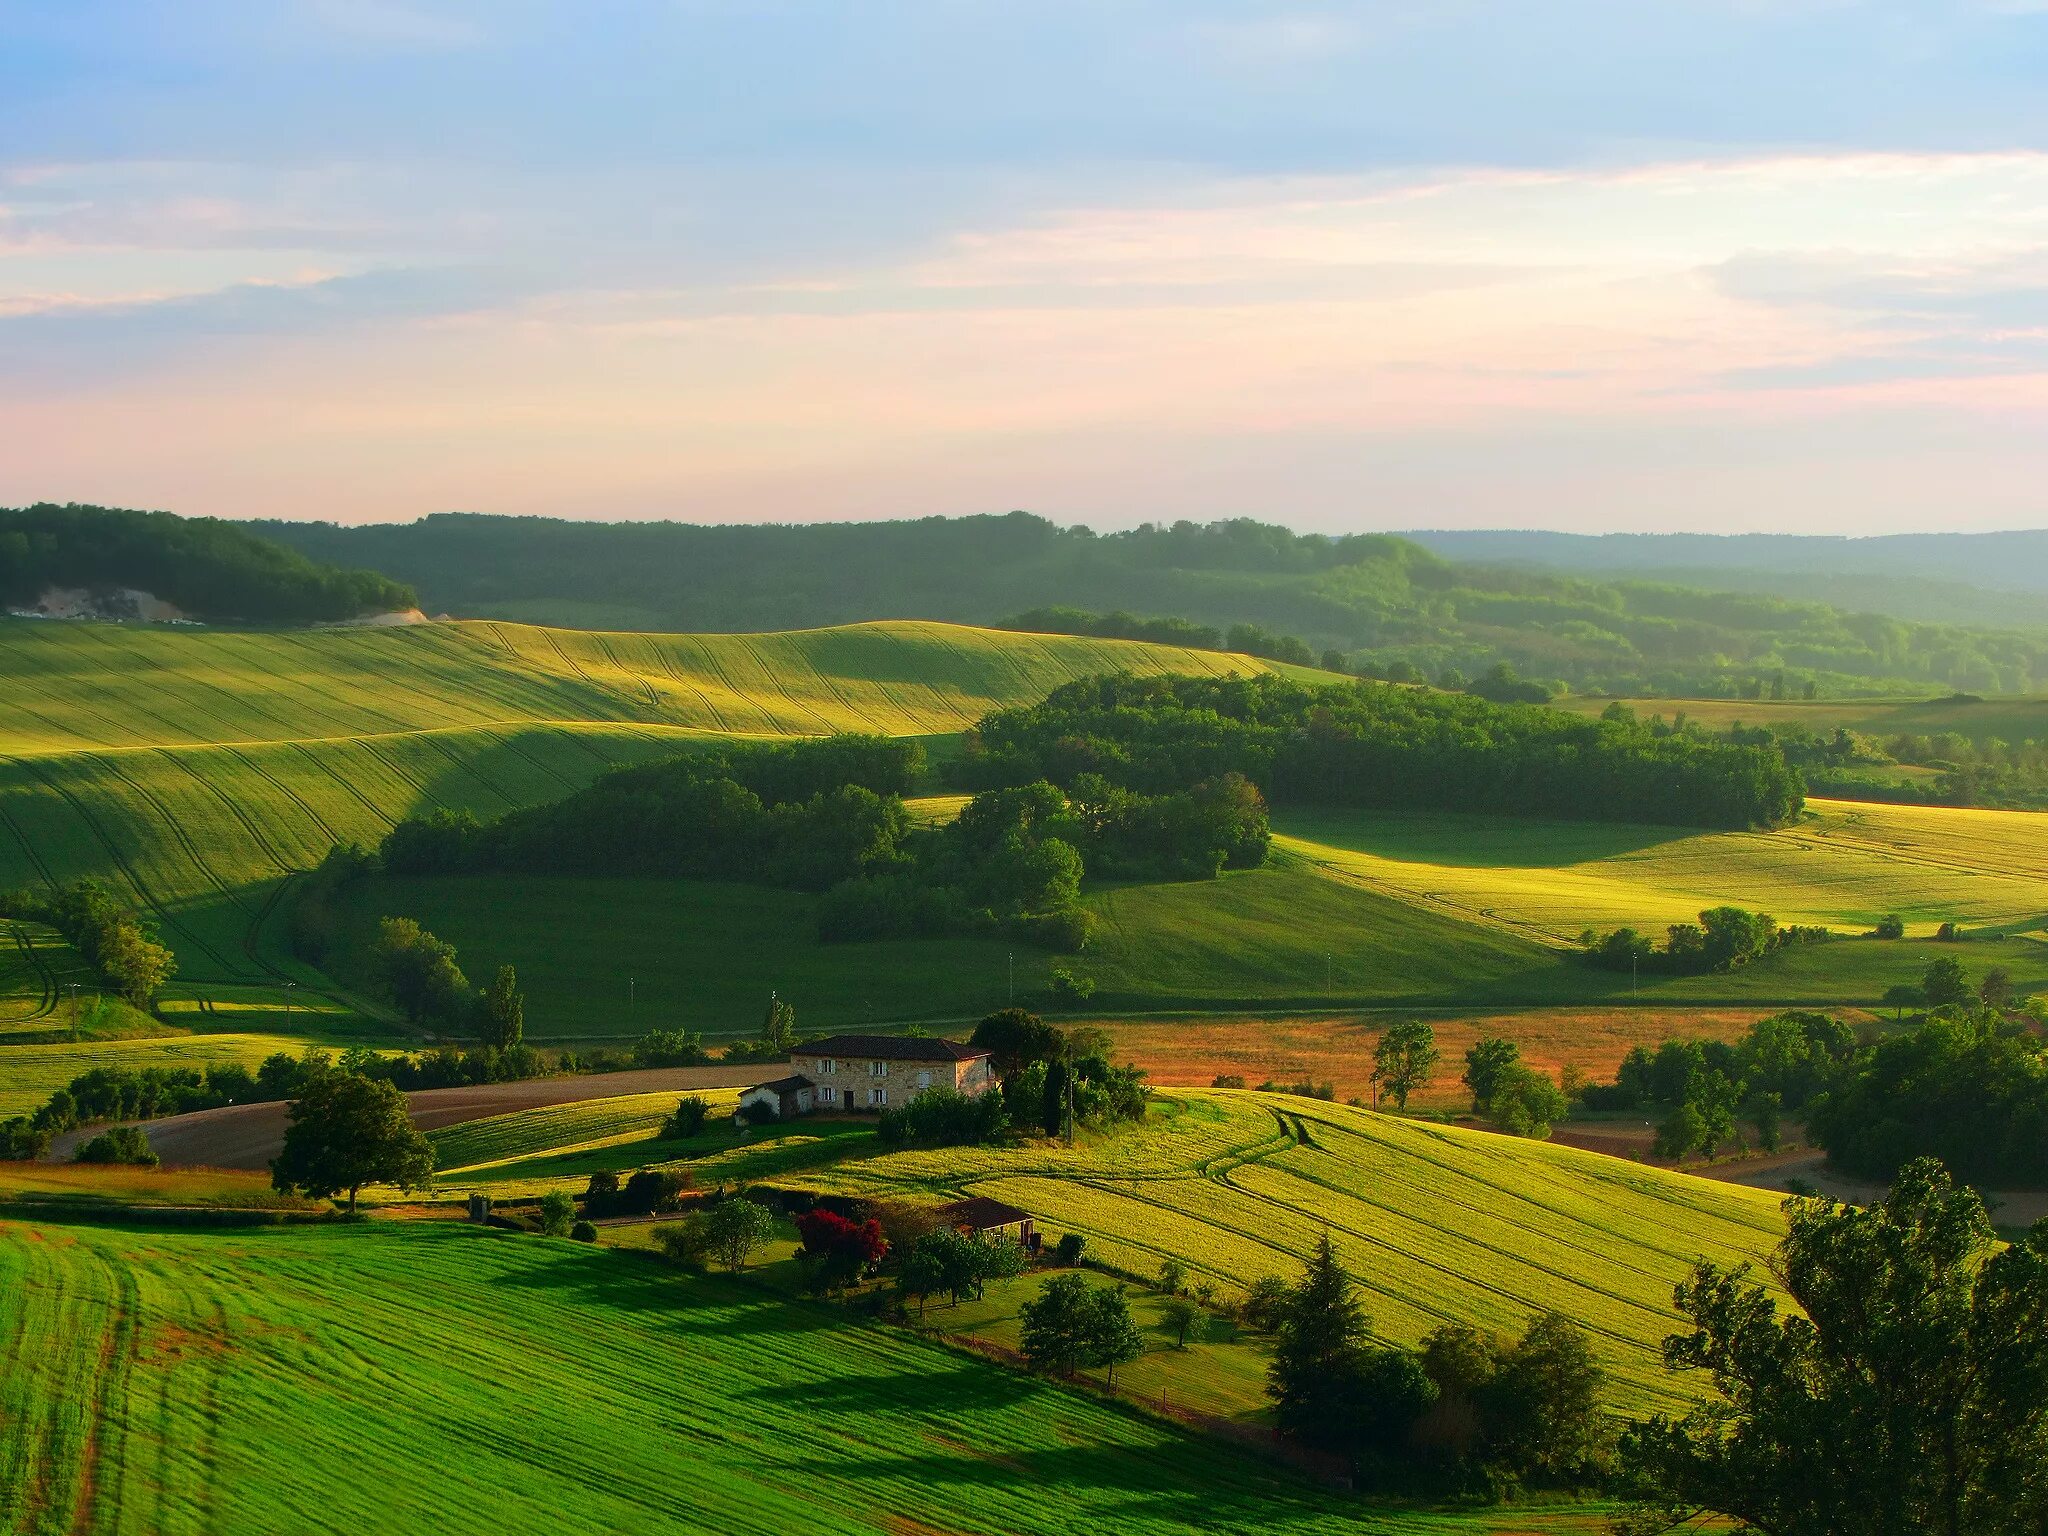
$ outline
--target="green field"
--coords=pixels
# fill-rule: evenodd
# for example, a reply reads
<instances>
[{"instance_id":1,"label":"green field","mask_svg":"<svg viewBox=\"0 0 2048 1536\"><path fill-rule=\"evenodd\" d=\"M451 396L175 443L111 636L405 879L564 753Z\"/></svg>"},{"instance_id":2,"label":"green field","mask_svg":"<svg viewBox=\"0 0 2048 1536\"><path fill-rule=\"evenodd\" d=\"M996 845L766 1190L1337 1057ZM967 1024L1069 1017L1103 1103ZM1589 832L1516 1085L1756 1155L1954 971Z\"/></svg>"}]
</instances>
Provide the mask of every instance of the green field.
<instances>
[{"instance_id":1,"label":"green field","mask_svg":"<svg viewBox=\"0 0 2048 1536\"><path fill-rule=\"evenodd\" d=\"M781 1182L850 1194L927 1198L973 1192L1032 1210L1049 1236L1072 1230L1086 1236L1089 1256L1143 1278L1169 1254L1231 1292L1268 1273L1291 1277L1318 1236L1327 1230L1355 1277L1381 1337L1407 1345L1446 1321L1516 1333L1539 1310L1556 1309L1586 1326L1610 1381L1609 1401L1622 1412L1679 1406L1682 1395L1662 1368L1657 1346L1672 1328L1671 1289L1697 1259L1760 1261L1783 1234L1777 1197L1573 1149L1407 1120L1289 1096L1177 1091L1163 1095L1146 1126L1069 1149L949 1149L841 1157L825 1167L783 1176ZM743 1151L711 1158L698 1171L699 1182L747 1167Z\"/></svg>"},{"instance_id":2,"label":"green field","mask_svg":"<svg viewBox=\"0 0 2048 1536\"><path fill-rule=\"evenodd\" d=\"M1666 827L1417 813L1290 812L1278 818L1283 847L1375 889L1474 918L1502 922L1549 941L1570 943L1582 929L1633 925L1650 932L1693 917L1704 907L1727 903L1770 912L1782 922L1867 930L1883 913L1901 913L1911 933L1928 933L1943 920L2022 934L2048 927L2048 818L2033 812L1912 807L1817 800L1797 825L1776 831L1702 834Z\"/></svg>"},{"instance_id":3,"label":"green field","mask_svg":"<svg viewBox=\"0 0 2048 1536\"><path fill-rule=\"evenodd\" d=\"M982 1533L1245 1531L1405 1533L1585 1530L1587 1513L1382 1514L1234 1447L840 1314L720 1280L684 1278L642 1257L566 1242L416 1222L198 1232L0 1222L0 1423L0 1532L247 1534L419 1530L492 1536L535 1522L560 1532L790 1532L818 1524L887 1536Z\"/></svg>"},{"instance_id":4,"label":"green field","mask_svg":"<svg viewBox=\"0 0 2048 1536\"><path fill-rule=\"evenodd\" d=\"M531 1108L445 1127L428 1134L436 1155L436 1167L444 1172L464 1172L548 1153L555 1154L651 1141L683 1095L671 1091L598 1098ZM708 1089L695 1091L709 1105L710 1125L730 1115L737 1103L738 1089ZM652 1146L673 1157L686 1149L687 1144L652 1142Z\"/></svg>"}]
</instances>

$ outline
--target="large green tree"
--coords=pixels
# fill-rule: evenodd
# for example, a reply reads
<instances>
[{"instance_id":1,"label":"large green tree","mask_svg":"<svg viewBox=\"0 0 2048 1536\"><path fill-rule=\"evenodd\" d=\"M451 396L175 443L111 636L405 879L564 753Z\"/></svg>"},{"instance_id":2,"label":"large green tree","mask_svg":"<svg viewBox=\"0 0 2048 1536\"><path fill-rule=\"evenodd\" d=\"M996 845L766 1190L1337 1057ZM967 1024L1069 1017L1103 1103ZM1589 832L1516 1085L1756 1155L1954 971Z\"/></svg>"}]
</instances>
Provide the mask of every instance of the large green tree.
<instances>
[{"instance_id":1,"label":"large green tree","mask_svg":"<svg viewBox=\"0 0 2048 1536\"><path fill-rule=\"evenodd\" d=\"M1704 1372L1715 1391L1680 1419L1659 1416L1633 1426L1621 1441L1622 1465L1643 1501L1631 1525L1638 1533L1677 1529L1709 1513L1765 1536L2011 1536L2048 1531L2048 1221L2000 1251L1981 1200L1930 1159L1908 1164L1882 1204L1864 1209L1816 1199L1789 1202L1790 1228L1772 1268L1796 1311L1742 1267L1701 1263L1675 1295L1690 1329L1667 1338L1664 1357L1672 1370Z\"/></svg>"},{"instance_id":2,"label":"large green tree","mask_svg":"<svg viewBox=\"0 0 2048 1536\"><path fill-rule=\"evenodd\" d=\"M405 1097L389 1082L345 1072L326 1072L311 1076L291 1106L283 1147L271 1164L273 1188L324 1199L346 1191L349 1211L354 1213L359 1190L370 1183L392 1184L408 1191L428 1184L434 1169L434 1152L425 1137L412 1125Z\"/></svg>"},{"instance_id":3,"label":"large green tree","mask_svg":"<svg viewBox=\"0 0 2048 1536\"><path fill-rule=\"evenodd\" d=\"M1431 1025L1419 1020L1404 1020L1391 1025L1381 1036L1375 1048L1375 1073L1381 1092L1404 1112L1411 1094L1428 1084L1442 1059Z\"/></svg>"}]
</instances>

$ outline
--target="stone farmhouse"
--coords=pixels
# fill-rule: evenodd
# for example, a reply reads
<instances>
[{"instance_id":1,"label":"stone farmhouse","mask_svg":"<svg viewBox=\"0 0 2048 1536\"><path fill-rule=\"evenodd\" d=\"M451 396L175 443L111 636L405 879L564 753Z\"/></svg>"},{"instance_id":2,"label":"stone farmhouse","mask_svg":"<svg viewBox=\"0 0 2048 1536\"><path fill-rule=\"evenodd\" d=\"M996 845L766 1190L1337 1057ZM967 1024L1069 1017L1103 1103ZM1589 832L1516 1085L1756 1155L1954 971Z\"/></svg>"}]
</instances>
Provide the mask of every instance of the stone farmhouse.
<instances>
[{"instance_id":1,"label":"stone farmhouse","mask_svg":"<svg viewBox=\"0 0 2048 1536\"><path fill-rule=\"evenodd\" d=\"M742 1121L761 1112L750 1107L761 1104L779 1120L816 1112L879 1112L904 1105L925 1089L943 1086L973 1097L984 1092L994 1083L986 1051L944 1039L885 1035L841 1034L798 1044L791 1053L791 1074L745 1089L740 1095L736 1118Z\"/></svg>"}]
</instances>

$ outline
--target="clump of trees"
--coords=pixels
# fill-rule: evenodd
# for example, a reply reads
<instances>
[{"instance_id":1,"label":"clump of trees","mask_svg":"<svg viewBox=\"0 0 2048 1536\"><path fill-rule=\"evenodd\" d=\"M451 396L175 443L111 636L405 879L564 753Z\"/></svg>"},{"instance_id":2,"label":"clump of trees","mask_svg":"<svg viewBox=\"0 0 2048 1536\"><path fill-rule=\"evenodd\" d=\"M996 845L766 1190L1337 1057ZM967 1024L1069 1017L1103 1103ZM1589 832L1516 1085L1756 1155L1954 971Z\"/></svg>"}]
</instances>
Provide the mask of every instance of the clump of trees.
<instances>
[{"instance_id":1,"label":"clump of trees","mask_svg":"<svg viewBox=\"0 0 2048 1536\"><path fill-rule=\"evenodd\" d=\"M998 1234L974 1234L941 1224L919 1234L901 1249L897 1283L900 1294L917 1299L921 1316L931 1295L948 1295L953 1302L981 1298L988 1282L1021 1275L1027 1260L1020 1244Z\"/></svg>"},{"instance_id":2,"label":"clump of trees","mask_svg":"<svg viewBox=\"0 0 2048 1536\"><path fill-rule=\"evenodd\" d=\"M1959 1177L1987 1186L2032 1186L2048 1180L2048 1044L2030 1026L2010 1021L1995 1009L1938 1011L1909 1032L1882 1039L1847 1062L1808 1110L1808 1132L1843 1172L1878 1181L1890 1180L1916 1158L1935 1157Z\"/></svg>"},{"instance_id":3,"label":"clump of trees","mask_svg":"<svg viewBox=\"0 0 2048 1536\"><path fill-rule=\"evenodd\" d=\"M15 604L32 601L48 588L143 589L198 618L292 624L345 620L367 612L405 611L418 605L412 588L371 571L325 566L234 521L77 504L40 503L22 508L0 508L0 601Z\"/></svg>"},{"instance_id":4,"label":"clump of trees","mask_svg":"<svg viewBox=\"0 0 2048 1536\"><path fill-rule=\"evenodd\" d=\"M996 1087L974 1097L945 1086L933 1086L920 1091L907 1103L887 1109L877 1118L877 1137L886 1146L984 1145L999 1140L1010 1126L1002 1092Z\"/></svg>"},{"instance_id":5,"label":"clump of trees","mask_svg":"<svg viewBox=\"0 0 2048 1536\"><path fill-rule=\"evenodd\" d=\"M1021 1349L1033 1369L1070 1378L1082 1368L1105 1368L1113 1388L1116 1369L1143 1354L1143 1338L1132 1317L1125 1288L1115 1285L1092 1285L1080 1274L1064 1273L1048 1280L1038 1296L1020 1306Z\"/></svg>"},{"instance_id":6,"label":"clump of trees","mask_svg":"<svg viewBox=\"0 0 2048 1536\"><path fill-rule=\"evenodd\" d=\"M1778 1149L1783 1115L1804 1113L1827 1089L1858 1051L1855 1032L1839 1019L1812 1011L1788 1011L1754 1022L1740 1042L1668 1039L1654 1049L1638 1045L1623 1059L1614 1084L1587 1086L1581 1098L1588 1109L1662 1112L1655 1145L1659 1157L1712 1156L1735 1136L1738 1118L1753 1121L1764 1151Z\"/></svg>"},{"instance_id":7,"label":"clump of trees","mask_svg":"<svg viewBox=\"0 0 2048 1536\"><path fill-rule=\"evenodd\" d=\"M1147 1100L1143 1070L1132 1065L1114 1066L1110 1058L1111 1040L1105 1031L1087 1027L1065 1032L1024 1009L1008 1008L984 1017L970 1037L970 1044L991 1051L990 1061L1011 1124L1038 1127L1047 1137L1069 1134L1076 1125L1107 1125L1144 1118Z\"/></svg>"},{"instance_id":8,"label":"clump of trees","mask_svg":"<svg viewBox=\"0 0 2048 1536\"><path fill-rule=\"evenodd\" d=\"M1714 1392L1682 1417L1659 1415L1631 1427L1620 1440L1619 1467L1639 1503L1627 1529L1641 1534L1695 1528L1703 1515L1722 1515L1744 1528L1796 1536L1905 1532L1993 1536L2048 1528L2048 1221L2000 1250L1981 1200L1931 1159L1906 1163L1884 1202L1868 1208L1800 1198L1787 1203L1791 1226L1770 1269L1794 1305L1787 1307L1744 1266L1698 1265L1674 1295L1686 1327L1664 1341L1666 1366L1706 1377Z\"/></svg>"},{"instance_id":9,"label":"clump of trees","mask_svg":"<svg viewBox=\"0 0 2048 1536\"><path fill-rule=\"evenodd\" d=\"M1571 1103L1559 1085L1521 1060L1518 1045L1501 1037L1484 1037L1467 1050L1462 1080L1472 1095L1473 1113L1504 1133L1536 1139L1547 1138L1553 1124L1568 1115Z\"/></svg>"},{"instance_id":10,"label":"clump of trees","mask_svg":"<svg viewBox=\"0 0 2048 1536\"><path fill-rule=\"evenodd\" d=\"M1725 905L1701 911L1697 923L1671 924L1661 945L1629 926L1602 935L1589 930L1581 935L1581 952L1590 963L1605 969L1633 973L1637 971L1683 975L1731 971L1789 945L1826 942L1836 936L1824 927L1794 925L1781 928L1770 915Z\"/></svg>"},{"instance_id":11,"label":"clump of trees","mask_svg":"<svg viewBox=\"0 0 2048 1536\"><path fill-rule=\"evenodd\" d=\"M994 712L980 721L955 772L967 787L1046 781L1072 790L1086 774L1140 794L1170 793L1235 772L1277 804L1393 805L1741 828L1780 825L1804 805L1800 780L1774 746L1741 745L1655 732L1629 718L1587 719L1555 711L1379 684L1314 685L1273 676L1237 678L1119 676L1084 678L1060 687L1039 705Z\"/></svg>"},{"instance_id":12,"label":"clump of trees","mask_svg":"<svg viewBox=\"0 0 2048 1536\"><path fill-rule=\"evenodd\" d=\"M1606 1441L1599 1399L1602 1379L1583 1330L1557 1313L1541 1315L1512 1343L1457 1324L1440 1327L1425 1338L1419 1351L1374 1343L1369 1319L1354 1293L1354 1283L1325 1234L1292 1288L1270 1287L1257 1304L1257 1315L1276 1335L1267 1385L1281 1432L1305 1445L1348 1457L1375 1482L1416 1481L1497 1497L1514 1485L1573 1486L1596 1480L1605 1468Z\"/></svg>"},{"instance_id":13,"label":"clump of trees","mask_svg":"<svg viewBox=\"0 0 2048 1536\"><path fill-rule=\"evenodd\" d=\"M152 1147L145 1132L137 1126L116 1126L91 1138L80 1145L74 1154L74 1161L89 1164L119 1164L154 1168L160 1165L161 1159Z\"/></svg>"},{"instance_id":14,"label":"clump of trees","mask_svg":"<svg viewBox=\"0 0 2048 1536\"><path fill-rule=\"evenodd\" d=\"M76 882L46 896L25 890L0 895L0 916L47 924L58 931L116 994L137 1008L148 1009L176 971L175 957L133 911L121 905L104 885L90 879Z\"/></svg>"}]
</instances>

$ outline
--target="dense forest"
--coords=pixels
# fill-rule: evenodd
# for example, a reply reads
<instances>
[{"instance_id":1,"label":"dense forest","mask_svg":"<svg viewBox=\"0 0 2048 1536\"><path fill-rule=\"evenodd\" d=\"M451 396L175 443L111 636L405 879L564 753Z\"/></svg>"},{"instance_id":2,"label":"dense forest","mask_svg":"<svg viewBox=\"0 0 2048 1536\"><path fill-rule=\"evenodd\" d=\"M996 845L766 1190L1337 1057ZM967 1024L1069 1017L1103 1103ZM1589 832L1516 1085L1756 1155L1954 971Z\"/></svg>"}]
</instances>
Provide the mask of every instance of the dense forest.
<instances>
[{"instance_id":1,"label":"dense forest","mask_svg":"<svg viewBox=\"0 0 2048 1536\"><path fill-rule=\"evenodd\" d=\"M1385 535L1309 536L1246 519L1200 525L1184 522L1104 535L1021 514L806 526L700 526L672 523L601 524L446 513L403 525L258 524L259 530L318 559L382 569L417 586L431 607L459 613L618 629L745 631L908 616L985 623L1049 606L1180 619L1221 632L1240 624L1299 638L1318 657L1335 651L1353 672L1454 686L1505 662L1529 678L1586 693L1735 695L1782 670L1791 689L1832 695L1953 689L2019 693L2048 684L2048 632L1919 623L1761 594L1719 593L1616 574L1590 580L1526 566L1456 564L1410 540Z\"/></svg>"},{"instance_id":2,"label":"dense forest","mask_svg":"<svg viewBox=\"0 0 2048 1536\"><path fill-rule=\"evenodd\" d=\"M184 518L168 513L43 503L21 508L0 508L0 601L12 607L32 604L49 588L77 588L99 593L127 587L145 591L199 620L279 624L330 622L417 606L413 589L368 570L333 568L238 524L211 518Z\"/></svg>"},{"instance_id":3,"label":"dense forest","mask_svg":"<svg viewBox=\"0 0 2048 1536\"><path fill-rule=\"evenodd\" d=\"M1236 773L1261 789L1274 803L1447 809L1735 828L1777 826L1796 815L1804 801L1800 780L1775 745L1733 743L1653 730L1620 715L1594 720L1532 706L1495 704L1479 697L1372 683L1316 685L1271 676L1231 679L1121 677L1085 678L1056 689L1042 704L992 713L968 737L966 754L952 771L969 787L1044 779L1068 789L1093 779L1144 794Z\"/></svg>"}]
</instances>

